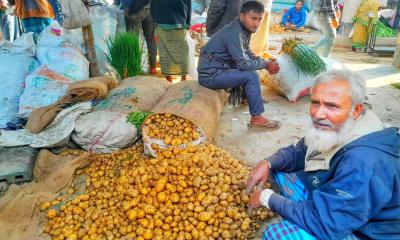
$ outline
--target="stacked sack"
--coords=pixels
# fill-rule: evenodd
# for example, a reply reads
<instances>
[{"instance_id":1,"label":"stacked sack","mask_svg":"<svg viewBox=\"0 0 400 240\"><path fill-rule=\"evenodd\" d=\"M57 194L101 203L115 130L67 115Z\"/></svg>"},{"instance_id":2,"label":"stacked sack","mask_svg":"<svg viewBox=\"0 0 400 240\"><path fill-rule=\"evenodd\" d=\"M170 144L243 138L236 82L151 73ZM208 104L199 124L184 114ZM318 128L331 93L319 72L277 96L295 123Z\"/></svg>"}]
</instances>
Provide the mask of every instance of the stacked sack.
<instances>
[{"instance_id":1,"label":"stacked sack","mask_svg":"<svg viewBox=\"0 0 400 240\"><path fill-rule=\"evenodd\" d=\"M18 113L19 99L24 89L25 77L37 68L39 64L34 57L35 53L35 46L32 33L21 36L14 43L6 42L0 46L0 74L1 78L0 91L0 128L7 128L7 123L17 123L18 120L16 114Z\"/></svg>"},{"instance_id":2,"label":"stacked sack","mask_svg":"<svg viewBox=\"0 0 400 240\"><path fill-rule=\"evenodd\" d=\"M89 63L81 50L63 37L63 30L56 21L54 22L44 30L39 36L37 45L36 56L41 65L25 79L25 89L20 99L19 108L19 116L23 118L28 118L32 111L38 108L50 105L54 103L65 94L70 84L79 81L84 80L89 78Z\"/></svg>"}]
</instances>

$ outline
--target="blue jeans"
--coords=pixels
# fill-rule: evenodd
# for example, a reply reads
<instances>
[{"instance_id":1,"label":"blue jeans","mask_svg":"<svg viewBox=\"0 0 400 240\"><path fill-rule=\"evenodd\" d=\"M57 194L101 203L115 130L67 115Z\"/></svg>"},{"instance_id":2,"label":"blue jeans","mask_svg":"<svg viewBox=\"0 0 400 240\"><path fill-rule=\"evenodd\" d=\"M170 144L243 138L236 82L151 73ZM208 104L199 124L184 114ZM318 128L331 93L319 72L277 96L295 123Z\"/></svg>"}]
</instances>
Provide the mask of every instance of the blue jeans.
<instances>
[{"instance_id":1,"label":"blue jeans","mask_svg":"<svg viewBox=\"0 0 400 240\"><path fill-rule=\"evenodd\" d=\"M242 86L248 101L250 114L253 116L262 114L264 112L264 108L263 101L261 95L259 75L255 70L246 71L242 71L237 69L228 69L224 70L219 70L215 73L208 77L200 76L199 81L200 85L212 89L228 89L237 87Z\"/></svg>"},{"instance_id":2,"label":"blue jeans","mask_svg":"<svg viewBox=\"0 0 400 240\"><path fill-rule=\"evenodd\" d=\"M280 222L275 224L271 224L264 230L262 240L319 240L295 224L290 222L286 220ZM295 173L288 173L278 172L273 174L273 176L275 181L279 187L282 195L285 197L297 202L305 201L309 193L308 192L304 185L296 175ZM358 240L358 238L352 234L342 240Z\"/></svg>"},{"instance_id":3,"label":"blue jeans","mask_svg":"<svg viewBox=\"0 0 400 240\"><path fill-rule=\"evenodd\" d=\"M321 49L321 56L325 57L329 57L331 50L333 46L336 35L336 30L332 27L331 22L331 18L326 16L318 15L318 23L321 29L323 37L316 43L311 47L316 51L320 49Z\"/></svg>"}]
</instances>

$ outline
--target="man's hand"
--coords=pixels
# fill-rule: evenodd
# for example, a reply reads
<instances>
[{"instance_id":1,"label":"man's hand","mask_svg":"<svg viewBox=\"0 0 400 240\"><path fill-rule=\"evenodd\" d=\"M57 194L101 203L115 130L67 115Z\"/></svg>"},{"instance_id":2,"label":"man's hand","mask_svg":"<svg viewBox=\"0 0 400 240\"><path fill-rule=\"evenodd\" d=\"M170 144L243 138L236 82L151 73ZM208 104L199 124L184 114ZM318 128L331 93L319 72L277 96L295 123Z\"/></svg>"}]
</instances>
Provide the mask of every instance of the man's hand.
<instances>
[{"instance_id":1,"label":"man's hand","mask_svg":"<svg viewBox=\"0 0 400 240\"><path fill-rule=\"evenodd\" d=\"M279 65L275 60L271 60L271 61L267 63L266 69L269 73L273 75L274 74L278 73L280 69Z\"/></svg>"},{"instance_id":2,"label":"man's hand","mask_svg":"<svg viewBox=\"0 0 400 240\"><path fill-rule=\"evenodd\" d=\"M249 206L248 206L250 210L251 210L261 207L260 199L261 191L262 190L258 189L255 191L250 195Z\"/></svg>"},{"instance_id":3,"label":"man's hand","mask_svg":"<svg viewBox=\"0 0 400 240\"><path fill-rule=\"evenodd\" d=\"M254 187L255 186L257 185L258 189L262 191L263 187L267 181L269 176L270 166L269 162L262 160L257 165L251 172L247 182L247 194L249 195Z\"/></svg>"}]
</instances>

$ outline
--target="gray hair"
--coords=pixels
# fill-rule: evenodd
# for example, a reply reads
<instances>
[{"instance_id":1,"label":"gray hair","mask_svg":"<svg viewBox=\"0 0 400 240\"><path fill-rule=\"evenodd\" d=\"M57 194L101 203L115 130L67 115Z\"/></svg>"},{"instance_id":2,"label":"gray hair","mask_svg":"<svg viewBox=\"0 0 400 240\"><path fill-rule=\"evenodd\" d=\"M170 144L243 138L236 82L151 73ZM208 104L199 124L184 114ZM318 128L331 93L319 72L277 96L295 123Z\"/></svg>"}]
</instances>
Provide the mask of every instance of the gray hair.
<instances>
[{"instance_id":1,"label":"gray hair","mask_svg":"<svg viewBox=\"0 0 400 240\"><path fill-rule=\"evenodd\" d=\"M314 85L314 86L318 83L327 83L331 81L338 80L342 80L348 82L350 86L351 90L351 94L353 105L361 103L363 103L366 93L366 84L364 79L358 74L352 71L345 69L334 69L336 70L331 70L323 73L318 76Z\"/></svg>"}]
</instances>

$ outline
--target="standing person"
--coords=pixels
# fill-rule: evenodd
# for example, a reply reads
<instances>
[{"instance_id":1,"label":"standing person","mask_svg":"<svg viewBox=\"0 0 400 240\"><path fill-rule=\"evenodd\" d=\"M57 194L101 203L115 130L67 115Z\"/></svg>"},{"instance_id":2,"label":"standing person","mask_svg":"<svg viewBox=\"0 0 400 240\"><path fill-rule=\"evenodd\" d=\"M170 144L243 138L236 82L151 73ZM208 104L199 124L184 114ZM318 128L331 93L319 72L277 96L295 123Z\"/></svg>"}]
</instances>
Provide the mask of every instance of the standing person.
<instances>
[{"instance_id":1,"label":"standing person","mask_svg":"<svg viewBox=\"0 0 400 240\"><path fill-rule=\"evenodd\" d=\"M378 19L378 9L379 5L377 0L362 0L359 6L356 11L354 19L354 32L352 38L352 48L356 50L360 49L364 50L365 49L369 31L368 32L368 27L370 18L374 19Z\"/></svg>"},{"instance_id":2,"label":"standing person","mask_svg":"<svg viewBox=\"0 0 400 240\"><path fill-rule=\"evenodd\" d=\"M333 25L339 22L338 17L336 14L336 9L334 1L336 0L319 0L319 1L316 7L315 12L317 16L318 22L322 32L322 38L316 43L311 47L316 51L321 48L321 56L325 57L329 57L331 50L333 46L336 35L336 31Z\"/></svg>"},{"instance_id":3,"label":"standing person","mask_svg":"<svg viewBox=\"0 0 400 240\"><path fill-rule=\"evenodd\" d=\"M232 22L214 35L202 49L199 59L198 69L200 85L212 89L227 89L243 87L248 101L251 117L249 126L270 129L274 129L279 128L280 124L276 121L269 120L261 115L264 111L263 101L261 95L259 75L256 70L266 69L272 74L278 73L279 69L278 63L274 61L267 61L255 55L249 48L249 44L252 33L256 32L262 20L264 12L264 8L263 4L257 1L248 1L242 6L239 19Z\"/></svg>"},{"instance_id":4,"label":"standing person","mask_svg":"<svg viewBox=\"0 0 400 240\"><path fill-rule=\"evenodd\" d=\"M151 0L151 13L156 25L156 34L158 38L158 42L157 45L159 53L161 69L161 73L166 76L167 81L172 81L171 75L181 75L181 79L182 81L186 80L186 76L188 73L188 60L189 50L187 40L186 41L187 31L190 27L191 15L191 0Z\"/></svg>"},{"instance_id":5,"label":"standing person","mask_svg":"<svg viewBox=\"0 0 400 240\"><path fill-rule=\"evenodd\" d=\"M240 13L240 9L243 3L243 0L211 0L210 6L208 10L206 22L207 36L211 37L218 31L230 23L238 18Z\"/></svg>"},{"instance_id":6,"label":"standing person","mask_svg":"<svg viewBox=\"0 0 400 240\"><path fill-rule=\"evenodd\" d=\"M307 14L305 9L303 7L303 3L301 0L297 0L294 7L291 8L283 15L281 24L286 28L284 29L297 30L303 30L306 19Z\"/></svg>"},{"instance_id":7,"label":"standing person","mask_svg":"<svg viewBox=\"0 0 400 240\"><path fill-rule=\"evenodd\" d=\"M120 5L125 12L125 16L126 26L127 31L131 31L135 32L139 34L141 27L145 38L148 51L148 55L149 63L150 71L149 69L150 74L156 74L157 51L157 47L155 41L155 24L152 18L150 8L151 0L134 1L128 0L115 0L113 4Z\"/></svg>"},{"instance_id":8,"label":"standing person","mask_svg":"<svg viewBox=\"0 0 400 240\"><path fill-rule=\"evenodd\" d=\"M8 2L7 0L0 0L0 27L3 37L4 40L9 41L13 41L20 36L19 20L14 14L15 7L12 7ZM8 1L11 3L12 3L12 1Z\"/></svg>"},{"instance_id":9,"label":"standing person","mask_svg":"<svg viewBox=\"0 0 400 240\"><path fill-rule=\"evenodd\" d=\"M40 34L51 22L54 18L54 14L52 8L50 4L47 0L15 0L16 10L16 14L21 20L23 28L24 33L32 32L36 34Z\"/></svg>"}]
</instances>

